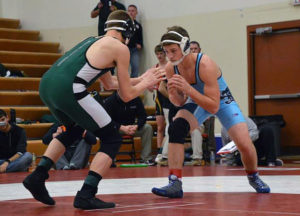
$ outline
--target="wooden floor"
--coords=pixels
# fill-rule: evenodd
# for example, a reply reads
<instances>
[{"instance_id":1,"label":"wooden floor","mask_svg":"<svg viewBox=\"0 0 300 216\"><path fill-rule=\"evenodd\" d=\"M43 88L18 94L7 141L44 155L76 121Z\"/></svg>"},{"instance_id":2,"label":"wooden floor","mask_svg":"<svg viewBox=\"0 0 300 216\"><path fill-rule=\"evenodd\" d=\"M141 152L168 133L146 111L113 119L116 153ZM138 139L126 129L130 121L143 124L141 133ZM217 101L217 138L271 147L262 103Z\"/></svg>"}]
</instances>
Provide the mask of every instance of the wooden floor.
<instances>
[{"instance_id":1,"label":"wooden floor","mask_svg":"<svg viewBox=\"0 0 300 216\"><path fill-rule=\"evenodd\" d=\"M49 191L56 201L56 205L52 207L46 206L34 200L20 183L28 173L13 173L0 175L0 215L6 216L15 215L45 216L100 215L118 215L127 216L132 215L151 216L155 215L182 216L200 215L211 216L245 216L260 215L264 216L293 215L300 215L300 167L259 167L260 174L265 182L270 185L272 193L268 194L258 194L249 186L242 167L207 166L205 167L184 167L183 189L185 196L181 199L171 199L159 197L151 194L151 188L155 186L163 186L167 184L168 169L164 167L124 168L112 168L105 178L100 184L97 197L107 201L114 201L117 205L115 209L84 211L73 208L72 203L77 190L81 187L83 181L88 171L87 169L74 171L50 171L50 177L46 184Z\"/></svg>"}]
</instances>

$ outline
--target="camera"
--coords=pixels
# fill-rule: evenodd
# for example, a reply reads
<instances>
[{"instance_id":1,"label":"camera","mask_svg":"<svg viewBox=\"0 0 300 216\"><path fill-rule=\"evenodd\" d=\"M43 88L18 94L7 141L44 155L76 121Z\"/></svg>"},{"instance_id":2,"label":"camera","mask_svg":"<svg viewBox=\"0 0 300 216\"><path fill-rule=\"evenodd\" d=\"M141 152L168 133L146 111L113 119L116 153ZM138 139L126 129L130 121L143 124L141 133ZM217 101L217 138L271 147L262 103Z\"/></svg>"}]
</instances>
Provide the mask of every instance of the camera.
<instances>
[{"instance_id":1,"label":"camera","mask_svg":"<svg viewBox=\"0 0 300 216\"><path fill-rule=\"evenodd\" d=\"M106 8L112 6L112 1L110 0L101 0L100 2L102 3L104 8Z\"/></svg>"}]
</instances>

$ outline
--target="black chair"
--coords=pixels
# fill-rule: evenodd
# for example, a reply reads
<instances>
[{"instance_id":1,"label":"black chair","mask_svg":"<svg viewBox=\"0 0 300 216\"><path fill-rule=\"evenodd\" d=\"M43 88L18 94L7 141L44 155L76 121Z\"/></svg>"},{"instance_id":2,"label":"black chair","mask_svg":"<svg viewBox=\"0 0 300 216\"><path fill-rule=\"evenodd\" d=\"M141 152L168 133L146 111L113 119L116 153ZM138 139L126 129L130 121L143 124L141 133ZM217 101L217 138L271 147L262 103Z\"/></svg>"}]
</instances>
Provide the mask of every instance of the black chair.
<instances>
[{"instance_id":1,"label":"black chair","mask_svg":"<svg viewBox=\"0 0 300 216\"><path fill-rule=\"evenodd\" d=\"M118 155L129 155L131 159L132 162L136 163L136 153L134 143L134 136L128 135L122 135L122 144L120 149L118 153ZM122 146L124 145L131 145L131 149L129 150L122 150Z\"/></svg>"}]
</instances>

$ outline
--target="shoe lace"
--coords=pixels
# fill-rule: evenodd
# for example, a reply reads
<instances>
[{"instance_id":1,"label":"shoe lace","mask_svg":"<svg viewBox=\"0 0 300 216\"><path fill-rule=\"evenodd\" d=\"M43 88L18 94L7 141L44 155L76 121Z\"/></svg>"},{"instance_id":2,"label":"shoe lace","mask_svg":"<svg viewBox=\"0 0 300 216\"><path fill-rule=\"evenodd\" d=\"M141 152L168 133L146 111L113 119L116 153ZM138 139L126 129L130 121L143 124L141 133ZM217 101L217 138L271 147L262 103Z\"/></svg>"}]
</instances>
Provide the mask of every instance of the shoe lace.
<instances>
[{"instance_id":1,"label":"shoe lace","mask_svg":"<svg viewBox=\"0 0 300 216\"><path fill-rule=\"evenodd\" d=\"M258 177L254 176L256 177L253 177L253 182L259 187L265 187L265 185L263 181Z\"/></svg>"},{"instance_id":2,"label":"shoe lace","mask_svg":"<svg viewBox=\"0 0 300 216\"><path fill-rule=\"evenodd\" d=\"M169 184L161 188L161 189L171 192L177 192L178 191L178 187L176 185L176 181L179 181L177 180L169 180Z\"/></svg>"}]
</instances>

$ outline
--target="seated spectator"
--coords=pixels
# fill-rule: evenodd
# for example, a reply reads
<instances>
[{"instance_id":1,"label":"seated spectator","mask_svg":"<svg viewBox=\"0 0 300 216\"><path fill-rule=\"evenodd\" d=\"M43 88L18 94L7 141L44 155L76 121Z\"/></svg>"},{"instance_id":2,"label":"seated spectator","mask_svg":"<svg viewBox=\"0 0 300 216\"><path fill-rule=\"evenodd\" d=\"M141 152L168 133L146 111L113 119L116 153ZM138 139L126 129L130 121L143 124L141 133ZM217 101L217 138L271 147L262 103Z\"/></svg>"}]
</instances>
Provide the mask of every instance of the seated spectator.
<instances>
[{"instance_id":1,"label":"seated spectator","mask_svg":"<svg viewBox=\"0 0 300 216\"><path fill-rule=\"evenodd\" d=\"M30 166L32 162L32 154L26 151L27 142L26 141L26 134L24 129L12 123L10 123L7 114L4 110L0 109L0 173L13 172L23 171L27 171Z\"/></svg>"},{"instance_id":2,"label":"seated spectator","mask_svg":"<svg viewBox=\"0 0 300 216\"><path fill-rule=\"evenodd\" d=\"M202 124L201 126L196 128L191 132L190 131L191 141L191 145L192 153L190 157L191 157L191 161L185 164L188 165L197 166L201 166L202 164L203 153L202 146L203 143L202 134L204 130ZM166 142L164 142L162 153L162 159L156 163L162 166L167 166L168 164L168 146L169 140L166 140ZM168 119L170 124L172 122L174 117L179 109L179 108L172 104L171 105L169 111Z\"/></svg>"},{"instance_id":3,"label":"seated spectator","mask_svg":"<svg viewBox=\"0 0 300 216\"><path fill-rule=\"evenodd\" d=\"M281 166L283 165L283 161L279 159L276 158L276 155L275 146L273 142L273 136L272 132L267 126L263 126L259 128L257 126L251 118L247 117L246 118L246 122L247 124L250 137L256 148L257 153L258 157L258 165L267 166ZM226 164L229 165L237 165L241 166L242 164L239 153L238 151L226 155ZM225 145L231 141L231 139L228 134L224 127L221 130L221 136L223 145Z\"/></svg>"},{"instance_id":4,"label":"seated spectator","mask_svg":"<svg viewBox=\"0 0 300 216\"><path fill-rule=\"evenodd\" d=\"M104 106L108 113L111 117L113 121L115 121L118 127L121 134L131 135L136 136L140 136L141 138L142 149L141 154L141 162L151 165L153 164L151 157L152 147L152 143L153 131L152 126L146 123L146 119L147 115L143 104L140 98L140 96L126 103L122 101L117 92L114 92L112 95L104 100ZM137 118L137 123L135 122Z\"/></svg>"},{"instance_id":5,"label":"seated spectator","mask_svg":"<svg viewBox=\"0 0 300 216\"><path fill-rule=\"evenodd\" d=\"M91 148L91 146L97 143L96 137L90 132L89 132L85 130L83 134L79 134L77 139L74 141L72 145L67 148L65 152L57 162L56 165L56 169L59 170L63 169L64 170L75 170L85 168L87 165L90 154ZM47 145L49 144L51 140L57 136L67 130L66 129L66 128L60 124L59 123L55 123L44 136L43 139L43 143Z\"/></svg>"},{"instance_id":6,"label":"seated spectator","mask_svg":"<svg viewBox=\"0 0 300 216\"><path fill-rule=\"evenodd\" d=\"M24 72L19 70L11 70L7 69L4 65L0 63L0 77L24 77Z\"/></svg>"}]
</instances>

